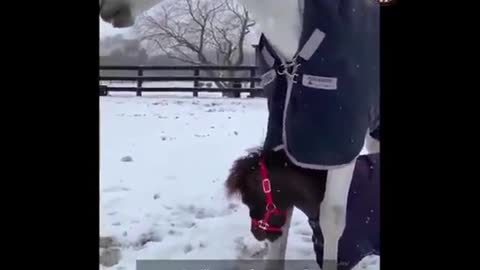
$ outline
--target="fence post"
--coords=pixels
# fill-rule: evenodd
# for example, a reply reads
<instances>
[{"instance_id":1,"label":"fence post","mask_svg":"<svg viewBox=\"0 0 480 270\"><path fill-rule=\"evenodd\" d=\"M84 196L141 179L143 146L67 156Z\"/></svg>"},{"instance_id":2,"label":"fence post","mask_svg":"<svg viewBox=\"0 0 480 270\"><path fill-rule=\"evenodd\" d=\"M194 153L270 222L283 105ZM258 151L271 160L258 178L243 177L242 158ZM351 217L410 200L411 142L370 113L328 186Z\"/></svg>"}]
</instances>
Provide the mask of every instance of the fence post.
<instances>
[{"instance_id":1,"label":"fence post","mask_svg":"<svg viewBox=\"0 0 480 270\"><path fill-rule=\"evenodd\" d=\"M254 81L256 74L256 68L254 67L253 66L250 70L250 75L251 79L250 84L250 88L255 88L255 79ZM256 96L255 90L251 90L250 93L249 97L252 98Z\"/></svg>"},{"instance_id":2,"label":"fence post","mask_svg":"<svg viewBox=\"0 0 480 270\"><path fill-rule=\"evenodd\" d=\"M101 96L107 96L108 94L108 87L105 85L99 85L100 95Z\"/></svg>"},{"instance_id":3,"label":"fence post","mask_svg":"<svg viewBox=\"0 0 480 270\"><path fill-rule=\"evenodd\" d=\"M260 59L262 56L262 54L260 50L259 44L255 44L251 46L254 48L255 60L255 67L253 71L254 72L256 72L257 69L260 65ZM256 91L255 96L258 97L264 97L266 96L264 91L263 86L260 85L261 91Z\"/></svg>"},{"instance_id":4,"label":"fence post","mask_svg":"<svg viewBox=\"0 0 480 270\"><path fill-rule=\"evenodd\" d=\"M140 77L144 76L143 75L143 71L142 67L139 67L138 72L138 74L137 72L139 78L137 79L137 89L136 96L142 96L142 84L143 82L141 78Z\"/></svg>"},{"instance_id":5,"label":"fence post","mask_svg":"<svg viewBox=\"0 0 480 270\"><path fill-rule=\"evenodd\" d=\"M237 88L240 90L234 91L233 92L233 97L236 98L240 98L241 96L242 82L235 82L232 84L233 88Z\"/></svg>"},{"instance_id":6,"label":"fence post","mask_svg":"<svg viewBox=\"0 0 480 270\"><path fill-rule=\"evenodd\" d=\"M200 71L197 66L197 68L194 69L194 75L195 77L199 77L200 73ZM194 80L194 88L200 87L200 84L198 80ZM194 97L198 97L198 91L196 89L193 91L193 95Z\"/></svg>"}]
</instances>

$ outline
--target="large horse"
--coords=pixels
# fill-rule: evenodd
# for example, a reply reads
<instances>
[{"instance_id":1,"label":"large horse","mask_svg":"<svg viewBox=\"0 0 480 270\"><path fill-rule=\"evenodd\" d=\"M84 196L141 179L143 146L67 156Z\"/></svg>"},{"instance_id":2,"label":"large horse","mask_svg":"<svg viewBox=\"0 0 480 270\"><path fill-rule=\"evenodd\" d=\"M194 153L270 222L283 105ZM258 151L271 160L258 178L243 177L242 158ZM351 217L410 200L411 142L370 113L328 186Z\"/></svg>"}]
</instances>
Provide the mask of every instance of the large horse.
<instances>
[{"instance_id":1,"label":"large horse","mask_svg":"<svg viewBox=\"0 0 480 270\"><path fill-rule=\"evenodd\" d=\"M378 27L378 0L239 0L253 16L263 33L261 45L266 80L264 84L269 101L269 124L265 149L283 149L292 163L303 168L327 171L324 195L319 207L319 222L323 236L323 270L337 269L337 263L339 242L346 225L348 195L357 158L363 146L370 152L379 152L378 127L370 125L372 119L378 119ZM135 18L163 0L100 0L100 17L115 27L127 27L133 25ZM286 235L271 243L268 258L281 259L285 256Z\"/></svg>"}]
</instances>

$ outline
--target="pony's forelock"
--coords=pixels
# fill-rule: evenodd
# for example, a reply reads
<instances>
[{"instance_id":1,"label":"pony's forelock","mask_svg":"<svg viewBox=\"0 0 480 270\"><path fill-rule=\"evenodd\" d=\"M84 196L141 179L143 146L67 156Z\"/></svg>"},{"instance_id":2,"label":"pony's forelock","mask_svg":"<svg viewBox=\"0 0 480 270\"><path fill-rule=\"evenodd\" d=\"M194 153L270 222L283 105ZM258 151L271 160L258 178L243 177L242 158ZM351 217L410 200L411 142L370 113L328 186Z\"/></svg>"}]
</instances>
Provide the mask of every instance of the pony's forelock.
<instances>
[{"instance_id":1,"label":"pony's forelock","mask_svg":"<svg viewBox=\"0 0 480 270\"><path fill-rule=\"evenodd\" d=\"M247 187L247 180L249 175L253 172L258 169L260 158L262 152L263 151L259 148L254 151L250 150L249 154L236 160L230 170L230 173L227 179L225 184L227 192L227 196L230 197L234 195L243 195Z\"/></svg>"}]
</instances>

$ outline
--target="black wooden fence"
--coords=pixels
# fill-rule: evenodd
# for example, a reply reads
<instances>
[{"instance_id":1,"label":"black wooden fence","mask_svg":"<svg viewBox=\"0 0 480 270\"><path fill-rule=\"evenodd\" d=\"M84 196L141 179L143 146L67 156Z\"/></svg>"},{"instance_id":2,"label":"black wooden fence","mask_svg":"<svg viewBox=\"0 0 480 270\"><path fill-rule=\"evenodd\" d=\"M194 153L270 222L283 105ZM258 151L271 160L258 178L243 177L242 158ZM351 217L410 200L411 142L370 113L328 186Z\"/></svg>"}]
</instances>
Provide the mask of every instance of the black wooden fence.
<instances>
[{"instance_id":1,"label":"black wooden fence","mask_svg":"<svg viewBox=\"0 0 480 270\"><path fill-rule=\"evenodd\" d=\"M263 92L262 88L256 86L256 82L260 82L260 78L256 76L256 66L100 66L100 74L103 71L136 71L136 76L110 76L100 75L99 80L100 80L99 95L108 95L109 92L136 92L136 96L141 96L143 92L192 92L194 96L198 96L198 92L215 92L230 93L232 96L239 97L241 92L249 92L251 97L263 96ZM200 72L208 70L226 70L238 72L238 71L249 72L250 76L242 77L222 77L200 76ZM192 76L145 76L143 71L173 71L175 70L192 71ZM189 82L193 82L191 87L144 87L142 82L180 82L178 81ZM220 82L232 82L228 88L213 88L201 87L201 82ZM131 87L111 86L101 83L106 81L113 82L136 82L136 87ZM242 82L248 82L250 87L242 88Z\"/></svg>"}]
</instances>

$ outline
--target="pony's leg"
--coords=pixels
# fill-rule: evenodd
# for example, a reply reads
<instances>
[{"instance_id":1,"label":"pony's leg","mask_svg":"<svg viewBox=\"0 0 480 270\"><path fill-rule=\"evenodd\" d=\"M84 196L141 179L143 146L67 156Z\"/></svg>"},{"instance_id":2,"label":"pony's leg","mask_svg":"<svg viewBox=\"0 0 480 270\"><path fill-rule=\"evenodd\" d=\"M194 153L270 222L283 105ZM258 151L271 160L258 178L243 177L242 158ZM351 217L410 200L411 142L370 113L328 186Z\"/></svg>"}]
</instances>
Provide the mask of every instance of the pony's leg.
<instances>
[{"instance_id":1,"label":"pony's leg","mask_svg":"<svg viewBox=\"0 0 480 270\"><path fill-rule=\"evenodd\" d=\"M287 242L288 238L289 230L291 222L291 218L293 213L293 208L287 210L287 218L285 223L282 227L282 235L277 239L273 242L269 242L267 254L265 258L267 260L265 266L265 270L283 270L285 265L284 264L285 259Z\"/></svg>"},{"instance_id":2,"label":"pony's leg","mask_svg":"<svg viewBox=\"0 0 480 270\"><path fill-rule=\"evenodd\" d=\"M355 165L356 159L353 162L340 168L329 170L327 176L325 195L320 207L319 221L324 240L323 259L323 263L322 270L337 270L338 250L338 243L346 225L346 219L348 195Z\"/></svg>"}]
</instances>

